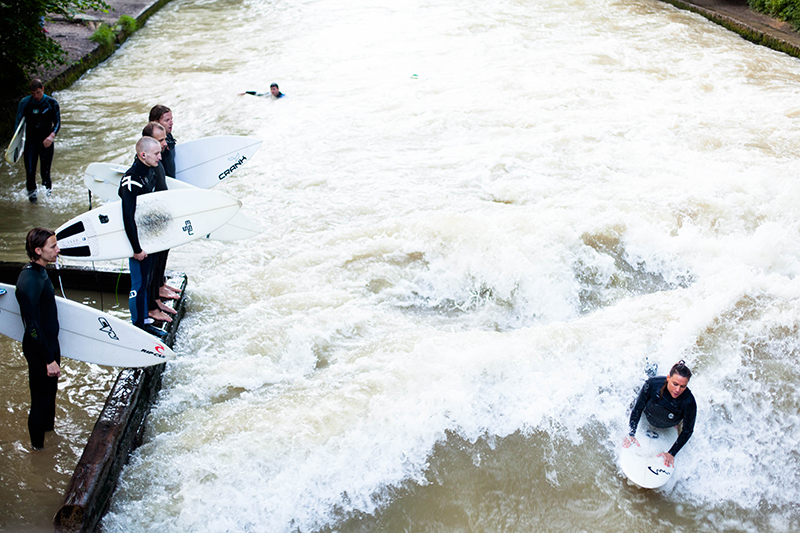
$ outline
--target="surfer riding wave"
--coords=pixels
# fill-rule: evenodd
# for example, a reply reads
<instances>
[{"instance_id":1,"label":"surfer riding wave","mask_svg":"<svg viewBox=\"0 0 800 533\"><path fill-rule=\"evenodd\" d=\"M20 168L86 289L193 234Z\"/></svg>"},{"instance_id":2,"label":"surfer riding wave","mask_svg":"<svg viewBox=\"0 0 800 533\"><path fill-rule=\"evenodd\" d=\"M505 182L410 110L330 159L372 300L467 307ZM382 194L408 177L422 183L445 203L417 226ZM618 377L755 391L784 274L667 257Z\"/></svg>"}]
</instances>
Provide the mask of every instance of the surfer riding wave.
<instances>
[{"instance_id":1,"label":"surfer riding wave","mask_svg":"<svg viewBox=\"0 0 800 533\"><path fill-rule=\"evenodd\" d=\"M634 444L639 445L635 435L642 413L644 413L649 423L656 428L666 428L676 426L683 421L679 436L668 452L657 455L663 457L665 466L673 466L675 456L690 438L693 432L696 416L696 402L688 386L692 373L682 359L671 368L668 376L660 376L651 378L646 381L639 394L630 416L630 433L623 441L622 446L627 448Z\"/></svg>"}]
</instances>

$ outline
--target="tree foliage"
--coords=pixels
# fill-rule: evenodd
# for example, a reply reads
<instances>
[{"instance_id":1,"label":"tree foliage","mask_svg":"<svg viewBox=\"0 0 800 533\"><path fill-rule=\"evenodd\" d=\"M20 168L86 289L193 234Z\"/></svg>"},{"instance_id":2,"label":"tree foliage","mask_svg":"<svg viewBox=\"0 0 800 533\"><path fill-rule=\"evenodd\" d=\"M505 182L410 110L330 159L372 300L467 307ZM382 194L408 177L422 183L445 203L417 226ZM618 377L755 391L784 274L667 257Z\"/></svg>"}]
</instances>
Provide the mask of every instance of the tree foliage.
<instances>
[{"instance_id":1,"label":"tree foliage","mask_svg":"<svg viewBox=\"0 0 800 533\"><path fill-rule=\"evenodd\" d=\"M66 54L59 44L42 31L42 20L53 15L60 15L70 18L90 10L107 10L109 7L104 0L0 0L0 87L0 91L8 95L18 92L30 74L64 63Z\"/></svg>"},{"instance_id":2,"label":"tree foliage","mask_svg":"<svg viewBox=\"0 0 800 533\"><path fill-rule=\"evenodd\" d=\"M751 9L764 13L780 20L790 22L796 30L800 30L800 0L747 0Z\"/></svg>"}]
</instances>

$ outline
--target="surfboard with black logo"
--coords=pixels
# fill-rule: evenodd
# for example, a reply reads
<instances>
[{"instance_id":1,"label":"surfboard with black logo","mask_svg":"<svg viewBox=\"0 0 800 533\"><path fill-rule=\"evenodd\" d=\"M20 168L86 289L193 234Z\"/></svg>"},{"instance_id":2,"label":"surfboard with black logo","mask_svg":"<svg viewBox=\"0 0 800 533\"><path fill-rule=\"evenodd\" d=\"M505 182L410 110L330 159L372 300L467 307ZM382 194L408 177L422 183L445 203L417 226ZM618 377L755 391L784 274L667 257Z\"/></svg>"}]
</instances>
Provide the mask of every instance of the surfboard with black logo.
<instances>
[{"instance_id":1,"label":"surfboard with black logo","mask_svg":"<svg viewBox=\"0 0 800 533\"><path fill-rule=\"evenodd\" d=\"M86 305L56 296L59 327L59 344L62 356L77 360L108 366L123 367L142 367L160 364L175 358L175 353L157 338L127 322ZM15 285L0 283L0 333L21 342L24 332L19 306L15 296Z\"/></svg>"},{"instance_id":2,"label":"surfboard with black logo","mask_svg":"<svg viewBox=\"0 0 800 533\"><path fill-rule=\"evenodd\" d=\"M675 471L675 466L668 467L664 463L663 457L658 457L658 454L668 452L677 439L679 433L675 427L663 428L656 428L650 425L644 416L642 416L635 436L640 446L633 444L627 448L621 447L619 451L619 464L624 474L634 483L642 488L651 489L663 486L671 479Z\"/></svg>"},{"instance_id":3,"label":"surfboard with black logo","mask_svg":"<svg viewBox=\"0 0 800 533\"><path fill-rule=\"evenodd\" d=\"M85 184L92 194L106 201L115 201L119 199L118 193L119 183L127 168L119 165L107 163L92 163L85 169L84 180ZM261 225L253 218L245 213L243 208L232 218L222 226L206 236L207 239L221 241L245 240L255 237L263 231ZM182 181L167 177L166 182L168 190L189 189L197 188L192 185Z\"/></svg>"},{"instance_id":4,"label":"surfboard with black logo","mask_svg":"<svg viewBox=\"0 0 800 533\"><path fill-rule=\"evenodd\" d=\"M155 192L138 196L135 219L140 245L145 252L152 253L176 247L206 236L226 223L241 209L241 202L229 195L214 191L198 189L179 190ZM133 256L133 250L124 228L121 201L115 201L84 213L70 220L55 231L61 255L79 260L95 261L128 258Z\"/></svg>"},{"instance_id":5,"label":"surfboard with black logo","mask_svg":"<svg viewBox=\"0 0 800 533\"><path fill-rule=\"evenodd\" d=\"M175 149L175 161L176 175L171 177L202 189L211 188L234 174L251 159L262 144L261 140L253 137L239 136L214 136L176 144Z\"/></svg>"}]
</instances>

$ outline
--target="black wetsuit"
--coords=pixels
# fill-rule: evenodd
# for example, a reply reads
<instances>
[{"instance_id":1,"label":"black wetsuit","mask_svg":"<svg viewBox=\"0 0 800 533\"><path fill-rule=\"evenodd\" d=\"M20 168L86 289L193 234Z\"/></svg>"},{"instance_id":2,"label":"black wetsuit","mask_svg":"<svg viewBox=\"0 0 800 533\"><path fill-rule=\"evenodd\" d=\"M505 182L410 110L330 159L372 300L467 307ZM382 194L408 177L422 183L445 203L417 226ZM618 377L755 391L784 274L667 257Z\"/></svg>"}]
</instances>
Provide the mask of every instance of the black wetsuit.
<instances>
[{"instance_id":1,"label":"black wetsuit","mask_svg":"<svg viewBox=\"0 0 800 533\"><path fill-rule=\"evenodd\" d=\"M28 418L28 425L32 446L36 448L43 448L45 431L52 431L54 427L56 397L59 378L47 376L47 365L55 361L60 365L60 348L58 340L59 328L54 289L44 266L31 262L23 268L18 277L15 293L25 329L22 344L23 352L29 366L29 383L31 394L31 407Z\"/></svg>"},{"instance_id":2,"label":"black wetsuit","mask_svg":"<svg viewBox=\"0 0 800 533\"><path fill-rule=\"evenodd\" d=\"M175 178L176 169L175 162L175 153L176 141L171 133L167 133L166 136L167 149L162 152L162 163L167 176Z\"/></svg>"},{"instance_id":3,"label":"black wetsuit","mask_svg":"<svg viewBox=\"0 0 800 533\"><path fill-rule=\"evenodd\" d=\"M156 301L159 297L159 292L160 288L166 281L164 276L169 250L163 250L152 254L151 263L150 286L148 298L148 309L157 309L158 305ZM156 191L167 190L165 177L166 173L162 162L160 162L155 171L156 185Z\"/></svg>"},{"instance_id":4,"label":"black wetsuit","mask_svg":"<svg viewBox=\"0 0 800 533\"><path fill-rule=\"evenodd\" d=\"M137 158L131 168L126 172L121 180L118 194L121 198L123 219L126 234L135 254L142 252L135 221L136 203L137 197L143 194L166 189L163 174L157 167L148 167ZM129 259L131 278L131 291L129 297L129 306L131 313L131 321L138 327L143 328L148 314L148 301L152 272L153 256L149 255L141 262L133 258Z\"/></svg>"},{"instance_id":5,"label":"black wetsuit","mask_svg":"<svg viewBox=\"0 0 800 533\"><path fill-rule=\"evenodd\" d=\"M272 96L271 91L269 92L246 91L245 91L245 94L251 95L262 96L268 96L266 95ZM279 91L277 95L274 96L274 98L281 98L285 96L285 94Z\"/></svg>"},{"instance_id":6,"label":"black wetsuit","mask_svg":"<svg viewBox=\"0 0 800 533\"><path fill-rule=\"evenodd\" d=\"M24 116L26 123L26 139L24 145L24 157L27 179L27 190L32 199L35 198L36 184L35 178L37 163L41 159L41 169L42 183L48 190L52 188L50 172L54 153L54 143L45 149L43 142L53 131L57 134L61 126L59 105L57 101L48 95L44 95L38 103L32 96L27 96L20 101L16 118L15 129Z\"/></svg>"},{"instance_id":7,"label":"black wetsuit","mask_svg":"<svg viewBox=\"0 0 800 533\"><path fill-rule=\"evenodd\" d=\"M674 457L690 438L693 432L696 416L696 402L691 392L688 388L677 398L673 398L666 388L662 397L661 390L667 378L663 376L650 378L646 381L639 394L630 417L630 436L634 436L643 411L652 427L663 428L677 426L682 420L683 424L681 432L669 452Z\"/></svg>"},{"instance_id":8,"label":"black wetsuit","mask_svg":"<svg viewBox=\"0 0 800 533\"><path fill-rule=\"evenodd\" d=\"M152 261L151 282L151 286L149 304L153 310L157 307L156 299L159 299L159 289L166 281L164 276L169 252L169 250L165 250L155 254ZM170 132L166 136L167 149L162 152L161 171L170 177L175 178L176 169L175 162L175 155L176 141Z\"/></svg>"}]
</instances>

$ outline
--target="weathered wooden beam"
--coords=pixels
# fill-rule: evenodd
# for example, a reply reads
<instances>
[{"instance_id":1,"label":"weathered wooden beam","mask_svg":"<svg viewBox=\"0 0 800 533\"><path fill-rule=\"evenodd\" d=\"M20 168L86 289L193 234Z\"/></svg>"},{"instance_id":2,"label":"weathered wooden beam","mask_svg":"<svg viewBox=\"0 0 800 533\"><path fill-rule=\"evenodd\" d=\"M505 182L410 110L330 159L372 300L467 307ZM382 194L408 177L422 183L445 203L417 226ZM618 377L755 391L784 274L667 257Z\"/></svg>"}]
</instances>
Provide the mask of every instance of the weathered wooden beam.
<instances>
[{"instance_id":1,"label":"weathered wooden beam","mask_svg":"<svg viewBox=\"0 0 800 533\"><path fill-rule=\"evenodd\" d=\"M47 267L48 274L56 290L56 294L59 295L61 285L68 289L73 290L108 293L123 295L127 298L130 288L130 277L126 262L125 270L114 269L105 267L99 267L63 266L57 270L52 264ZM17 262L0 262L0 282L11 284L15 284L20 271L27 263ZM178 272L168 270L166 273L167 277L181 276Z\"/></svg>"},{"instance_id":2,"label":"weathered wooden beam","mask_svg":"<svg viewBox=\"0 0 800 533\"><path fill-rule=\"evenodd\" d=\"M48 265L47 270L51 281L56 289L57 295L62 282L65 287L73 290L94 291L98 292L127 294L130 290L130 277L127 268L123 271L116 269L83 267L79 266L63 266L58 270L52 265ZM7 262L0 262L0 282L15 284L20 271L27 263Z\"/></svg>"}]
</instances>

